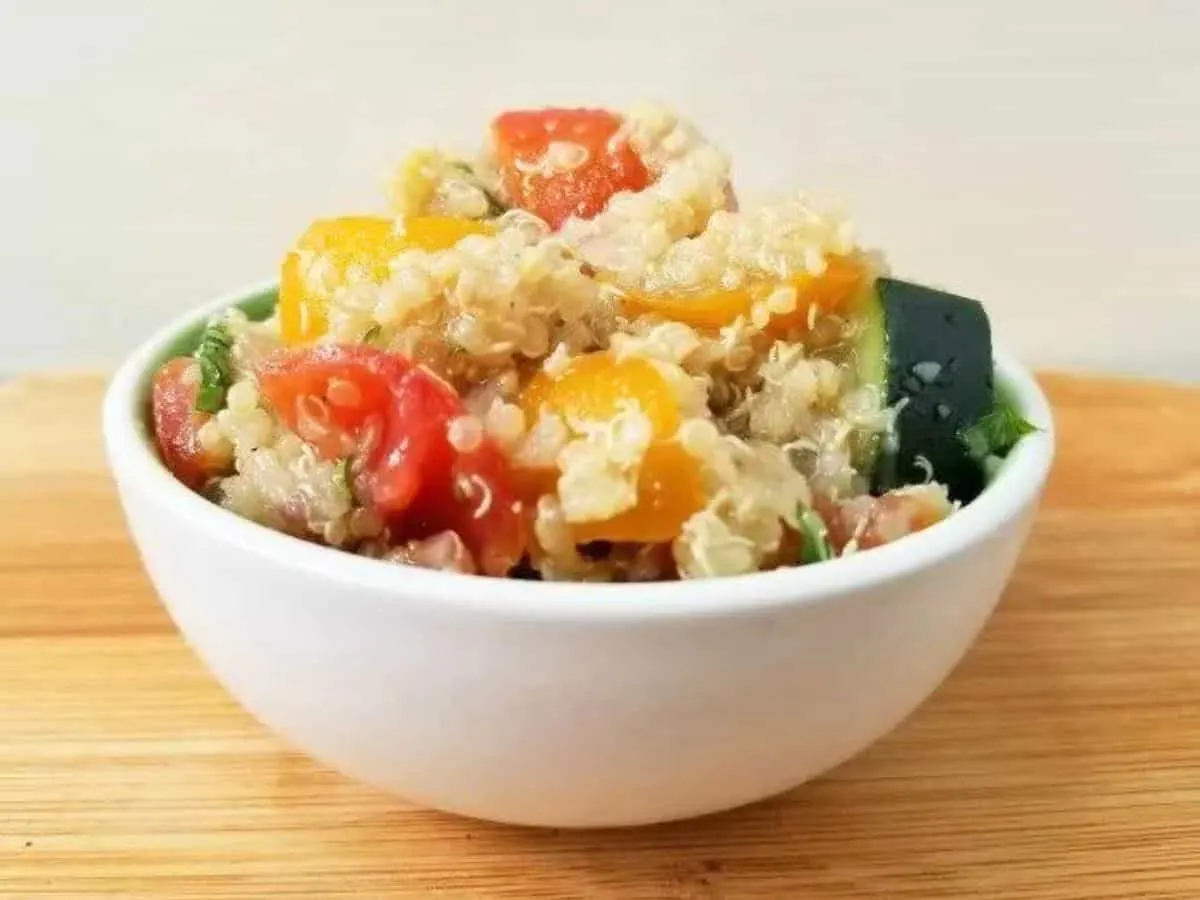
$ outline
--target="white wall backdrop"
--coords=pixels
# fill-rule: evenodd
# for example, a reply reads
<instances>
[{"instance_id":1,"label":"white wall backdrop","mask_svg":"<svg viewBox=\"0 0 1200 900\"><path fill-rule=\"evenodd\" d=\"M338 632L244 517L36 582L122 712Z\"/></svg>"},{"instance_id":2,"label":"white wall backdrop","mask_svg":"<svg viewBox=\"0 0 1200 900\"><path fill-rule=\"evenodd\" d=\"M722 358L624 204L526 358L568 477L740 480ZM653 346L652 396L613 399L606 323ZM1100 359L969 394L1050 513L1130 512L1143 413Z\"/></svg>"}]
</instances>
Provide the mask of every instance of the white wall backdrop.
<instances>
[{"instance_id":1,"label":"white wall backdrop","mask_svg":"<svg viewBox=\"0 0 1200 900\"><path fill-rule=\"evenodd\" d=\"M845 202L869 242L886 247L897 271L980 297L989 303L1000 339L1039 365L1095 368L1200 380L1200 3L1190 0L1010 0L1006 3L965 0L666 0L632 3L544 0L404 2L0 1L0 372L32 367L109 365L157 324L218 291L274 272L283 249L314 215L376 206L381 173L409 144L439 141L475 146L491 113L515 104L619 104L655 98L688 112L733 153L742 194L804 186Z\"/></svg>"}]
</instances>

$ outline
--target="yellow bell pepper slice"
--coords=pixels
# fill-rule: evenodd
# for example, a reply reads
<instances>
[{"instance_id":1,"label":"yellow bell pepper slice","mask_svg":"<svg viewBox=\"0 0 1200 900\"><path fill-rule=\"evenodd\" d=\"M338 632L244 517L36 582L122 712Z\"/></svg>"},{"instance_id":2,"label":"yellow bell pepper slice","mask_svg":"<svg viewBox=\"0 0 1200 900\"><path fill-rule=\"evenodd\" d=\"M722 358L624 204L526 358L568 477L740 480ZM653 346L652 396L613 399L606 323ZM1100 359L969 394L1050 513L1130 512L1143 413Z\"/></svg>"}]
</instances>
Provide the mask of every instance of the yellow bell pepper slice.
<instances>
[{"instance_id":1,"label":"yellow bell pepper slice","mask_svg":"<svg viewBox=\"0 0 1200 900\"><path fill-rule=\"evenodd\" d=\"M621 542L669 542L675 538L686 520L705 505L706 494L699 462L672 439L681 424L677 400L670 385L649 360L633 357L618 361L606 352L596 352L573 358L563 372L554 377L540 371L525 388L520 401L529 422L534 422L544 408L563 417L569 424L572 419L607 421L618 415L623 404L633 401L651 422L654 437L641 462L638 477L638 501L635 507L609 519L574 526L575 539L580 543L598 540ZM533 494L554 492L558 471L552 470L524 471L524 483Z\"/></svg>"},{"instance_id":2,"label":"yellow bell pepper slice","mask_svg":"<svg viewBox=\"0 0 1200 900\"><path fill-rule=\"evenodd\" d=\"M775 282L759 281L738 288L709 290L682 294L630 294L623 301L625 312L632 316L650 313L706 331L713 331L733 323L740 317L749 317L754 303L765 298L781 284ZM794 329L807 330L811 306L823 313L841 312L857 293L867 274L864 264L854 257L834 255L827 258L825 271L818 276L800 275L787 282L797 290L797 302L794 311L773 316L767 330L773 334L781 334Z\"/></svg>"},{"instance_id":3,"label":"yellow bell pepper slice","mask_svg":"<svg viewBox=\"0 0 1200 900\"><path fill-rule=\"evenodd\" d=\"M582 355L571 360L564 371L554 377L540 370L531 380L522 394L521 403L528 422L535 422L543 406L566 419L609 421L619 413L623 403L634 402L650 420L656 437L671 437L679 426L678 404L672 388L650 361L635 356L618 361L605 351Z\"/></svg>"},{"instance_id":4,"label":"yellow bell pepper slice","mask_svg":"<svg viewBox=\"0 0 1200 900\"><path fill-rule=\"evenodd\" d=\"M574 527L575 540L580 543L599 540L616 542L659 543L671 542L679 535L684 523L704 506L707 498L699 462L676 442L659 440L651 444L643 458L638 476L638 501L635 507L604 521L582 523Z\"/></svg>"},{"instance_id":5,"label":"yellow bell pepper slice","mask_svg":"<svg viewBox=\"0 0 1200 900\"><path fill-rule=\"evenodd\" d=\"M412 217L404 222L401 232L392 218L368 216L347 216L315 221L286 256L282 264L278 304L278 314L282 339L289 344L307 343L327 331L325 303L331 292L351 279L381 283L389 276L389 261L405 250L418 249L430 252L448 249L467 236L494 234L494 228L488 223L462 218L439 216ZM314 289L304 271L310 260L322 256L327 263L320 275L323 283Z\"/></svg>"}]
</instances>

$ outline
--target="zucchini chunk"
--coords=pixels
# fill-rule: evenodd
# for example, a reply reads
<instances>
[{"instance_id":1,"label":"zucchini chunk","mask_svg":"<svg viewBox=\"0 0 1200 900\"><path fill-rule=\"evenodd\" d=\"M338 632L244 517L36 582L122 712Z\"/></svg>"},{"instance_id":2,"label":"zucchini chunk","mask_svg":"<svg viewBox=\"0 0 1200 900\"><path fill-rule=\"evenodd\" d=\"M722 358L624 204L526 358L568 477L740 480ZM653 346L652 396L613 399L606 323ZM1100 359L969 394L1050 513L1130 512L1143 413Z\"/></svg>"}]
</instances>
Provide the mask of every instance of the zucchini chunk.
<instances>
[{"instance_id":1,"label":"zucchini chunk","mask_svg":"<svg viewBox=\"0 0 1200 900\"><path fill-rule=\"evenodd\" d=\"M875 384L888 407L900 405L893 432L886 440L874 440L862 449L860 470L871 475L872 491L880 493L899 486L936 480L946 485L952 499L967 503L982 491L985 481L983 469L960 438L960 432L980 421L993 408L994 386L990 323L982 305L974 300L891 278L879 278L864 298L865 322L856 344L858 374L862 383Z\"/></svg>"}]
</instances>

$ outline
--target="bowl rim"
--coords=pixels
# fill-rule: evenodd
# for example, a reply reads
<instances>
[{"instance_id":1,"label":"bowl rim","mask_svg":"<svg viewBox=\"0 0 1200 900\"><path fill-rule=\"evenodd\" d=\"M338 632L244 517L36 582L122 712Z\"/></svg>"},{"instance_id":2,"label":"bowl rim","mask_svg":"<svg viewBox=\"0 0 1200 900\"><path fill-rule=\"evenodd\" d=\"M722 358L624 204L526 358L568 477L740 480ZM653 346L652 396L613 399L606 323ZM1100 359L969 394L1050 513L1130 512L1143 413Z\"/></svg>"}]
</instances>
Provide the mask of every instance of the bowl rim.
<instances>
[{"instance_id":1,"label":"bowl rim","mask_svg":"<svg viewBox=\"0 0 1200 900\"><path fill-rule=\"evenodd\" d=\"M1001 349L992 348L998 377L1024 416L1040 429L1021 441L980 496L940 523L891 544L816 565L697 580L626 583L545 582L449 573L381 562L289 536L231 513L185 487L167 470L155 452L145 426L146 393L153 370L183 333L202 324L213 314L276 288L277 280L267 279L243 286L189 311L156 331L126 358L109 381L103 400L102 426L109 466L122 496L131 487L218 544L232 545L271 564L301 569L320 579L360 589L359 595L379 603L420 602L522 618L599 621L628 621L686 616L707 617L825 602L908 576L955 556L989 537L1038 500L1054 456L1054 423L1049 402L1031 372Z\"/></svg>"}]
</instances>

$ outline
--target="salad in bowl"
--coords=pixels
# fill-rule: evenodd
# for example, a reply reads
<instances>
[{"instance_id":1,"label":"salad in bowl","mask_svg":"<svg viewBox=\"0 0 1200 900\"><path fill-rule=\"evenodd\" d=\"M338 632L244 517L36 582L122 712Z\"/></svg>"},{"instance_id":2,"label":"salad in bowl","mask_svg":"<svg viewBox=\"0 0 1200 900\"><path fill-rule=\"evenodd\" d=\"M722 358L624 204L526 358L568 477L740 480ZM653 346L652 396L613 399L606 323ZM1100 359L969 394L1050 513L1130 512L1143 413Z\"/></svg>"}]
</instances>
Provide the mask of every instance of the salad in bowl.
<instances>
[{"instance_id":1,"label":"salad in bowl","mask_svg":"<svg viewBox=\"0 0 1200 900\"><path fill-rule=\"evenodd\" d=\"M155 373L150 401L153 432L162 459L178 480L235 514L300 539L399 564L492 576L563 581L652 581L726 576L821 563L888 544L942 521L979 494L992 470L1031 428L997 389L988 317L979 302L891 276L882 253L859 245L850 221L797 194L755 207L737 208L729 159L691 123L660 107L618 113L594 108L506 111L491 122L480 154L418 149L402 161L388 187L388 209L313 221L283 253L277 295L251 307L224 309Z\"/></svg>"}]
</instances>

